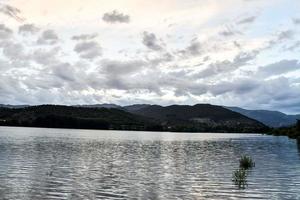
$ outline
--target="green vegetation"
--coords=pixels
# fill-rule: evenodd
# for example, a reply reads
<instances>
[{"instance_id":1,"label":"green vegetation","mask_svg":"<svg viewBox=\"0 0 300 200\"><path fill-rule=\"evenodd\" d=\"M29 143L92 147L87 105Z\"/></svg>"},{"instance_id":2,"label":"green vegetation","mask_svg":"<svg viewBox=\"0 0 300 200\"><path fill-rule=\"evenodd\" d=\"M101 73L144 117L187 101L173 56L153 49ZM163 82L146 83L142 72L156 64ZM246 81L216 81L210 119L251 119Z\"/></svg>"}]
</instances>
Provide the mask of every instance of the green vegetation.
<instances>
[{"instance_id":1,"label":"green vegetation","mask_svg":"<svg viewBox=\"0 0 300 200\"><path fill-rule=\"evenodd\" d=\"M297 120L297 124L294 126L289 127L285 127L274 129L269 133L276 136L288 136L290 138L295 139L299 139L300 141L300 120Z\"/></svg>"},{"instance_id":2,"label":"green vegetation","mask_svg":"<svg viewBox=\"0 0 300 200\"><path fill-rule=\"evenodd\" d=\"M234 171L232 176L232 180L236 186L240 189L245 189L247 185L247 179L249 171L248 170L253 168L254 166L255 168L255 163L253 160L250 156L242 156L239 161L240 165L239 164L239 169L238 169Z\"/></svg>"},{"instance_id":3,"label":"green vegetation","mask_svg":"<svg viewBox=\"0 0 300 200\"><path fill-rule=\"evenodd\" d=\"M69 106L51 105L31 106L20 108L0 108L0 126L15 126L36 127L59 128L97 129L128 130L153 131L189 132L236 132L240 133L261 132L267 132L268 128L262 124L254 120L248 118L238 113L236 113L222 107L204 104L192 106L170 106L166 107L156 106L151 106L130 112L121 108L83 107Z\"/></svg>"},{"instance_id":4,"label":"green vegetation","mask_svg":"<svg viewBox=\"0 0 300 200\"><path fill-rule=\"evenodd\" d=\"M137 116L119 109L93 108L86 108L66 106L48 105L43 105L41 106L35 106L23 108L14 109L6 108L0 108L0 125L5 126L13 126L36 127L59 128L72 128L95 129L101 129L105 130L109 129L120 130L157 130L156 124L151 122L147 120L143 117Z\"/></svg>"},{"instance_id":5,"label":"green vegetation","mask_svg":"<svg viewBox=\"0 0 300 200\"><path fill-rule=\"evenodd\" d=\"M255 167L255 162L253 161L251 157L247 156L242 156L240 160L240 168L243 169L247 170L252 168Z\"/></svg>"},{"instance_id":6,"label":"green vegetation","mask_svg":"<svg viewBox=\"0 0 300 200\"><path fill-rule=\"evenodd\" d=\"M257 133L266 132L270 131L268 127L261 123L255 120L220 106L213 105L207 104L197 104L193 106L184 105L160 106L156 105L152 105L133 110L129 110L131 113L143 116L152 119L163 126L163 129L168 131L183 132L220 132L243 133Z\"/></svg>"},{"instance_id":7,"label":"green vegetation","mask_svg":"<svg viewBox=\"0 0 300 200\"><path fill-rule=\"evenodd\" d=\"M233 172L233 182L234 182L236 186L238 186L239 189L245 189L247 185L247 177L248 175L246 170L244 169L238 169Z\"/></svg>"}]
</instances>

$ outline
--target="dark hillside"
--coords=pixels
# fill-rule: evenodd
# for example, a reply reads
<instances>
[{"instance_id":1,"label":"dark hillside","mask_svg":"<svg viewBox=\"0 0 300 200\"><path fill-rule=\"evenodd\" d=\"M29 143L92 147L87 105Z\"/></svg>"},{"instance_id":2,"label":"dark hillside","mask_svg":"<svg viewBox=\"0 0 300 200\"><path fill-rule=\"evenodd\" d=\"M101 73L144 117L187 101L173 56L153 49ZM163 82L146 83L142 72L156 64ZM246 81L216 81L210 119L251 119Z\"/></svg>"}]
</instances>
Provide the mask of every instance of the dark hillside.
<instances>
[{"instance_id":1,"label":"dark hillside","mask_svg":"<svg viewBox=\"0 0 300 200\"><path fill-rule=\"evenodd\" d=\"M134 130L145 129L146 126L150 126L152 124L147 122L143 119L132 114L118 109L96 108L70 107L72 106L43 105L41 106L35 106L17 109L0 108L0 122L2 125L23 126L47 127L62 128L79 128L102 129L125 129Z\"/></svg>"},{"instance_id":2,"label":"dark hillside","mask_svg":"<svg viewBox=\"0 0 300 200\"><path fill-rule=\"evenodd\" d=\"M181 130L190 131L207 131L211 130L215 131L226 132L230 131L233 132L257 132L264 131L268 128L261 123L253 119L251 119L236 112L234 112L223 107L207 104L198 104L193 106L181 105L175 105L163 107L164 106L153 105L149 106L136 110L131 111L132 113L146 117L150 118L162 124L172 130L176 130L181 131Z\"/></svg>"}]
</instances>

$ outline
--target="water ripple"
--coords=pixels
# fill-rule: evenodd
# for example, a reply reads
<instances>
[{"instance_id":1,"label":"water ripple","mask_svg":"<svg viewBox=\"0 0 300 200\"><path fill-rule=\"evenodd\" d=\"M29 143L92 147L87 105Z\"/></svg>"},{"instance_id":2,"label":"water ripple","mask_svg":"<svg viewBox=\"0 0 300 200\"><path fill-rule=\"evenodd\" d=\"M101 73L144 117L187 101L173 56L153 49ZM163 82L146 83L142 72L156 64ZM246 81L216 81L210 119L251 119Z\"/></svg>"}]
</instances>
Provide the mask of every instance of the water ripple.
<instances>
[{"instance_id":1,"label":"water ripple","mask_svg":"<svg viewBox=\"0 0 300 200\"><path fill-rule=\"evenodd\" d=\"M6 128L0 127L0 199L120 199L300 199L300 149L296 142L283 137L276 137L255 135L207 134L189 134L103 131L95 131L52 129ZM245 154L252 155L257 165L250 173L248 181L248 187L244 190L240 190L233 185L231 181L232 171L238 167L238 159Z\"/></svg>"}]
</instances>

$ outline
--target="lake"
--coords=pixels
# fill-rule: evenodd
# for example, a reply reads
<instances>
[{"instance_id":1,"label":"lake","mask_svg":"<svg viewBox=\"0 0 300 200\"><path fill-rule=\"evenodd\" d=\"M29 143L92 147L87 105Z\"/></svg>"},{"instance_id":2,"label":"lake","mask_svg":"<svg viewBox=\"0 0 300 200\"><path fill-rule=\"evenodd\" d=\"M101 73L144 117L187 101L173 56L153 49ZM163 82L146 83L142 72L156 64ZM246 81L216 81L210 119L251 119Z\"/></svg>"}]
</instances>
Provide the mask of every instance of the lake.
<instances>
[{"instance_id":1,"label":"lake","mask_svg":"<svg viewBox=\"0 0 300 200\"><path fill-rule=\"evenodd\" d=\"M207 133L177 133L85 130L0 127L0 199L145 199L284 199L300 199L300 145L297 141L282 137L266 136L258 134L229 134ZM243 190L237 188L232 182L232 172L239 167L239 158L245 154L251 156L257 164L250 173L248 179L248 187Z\"/></svg>"}]
</instances>

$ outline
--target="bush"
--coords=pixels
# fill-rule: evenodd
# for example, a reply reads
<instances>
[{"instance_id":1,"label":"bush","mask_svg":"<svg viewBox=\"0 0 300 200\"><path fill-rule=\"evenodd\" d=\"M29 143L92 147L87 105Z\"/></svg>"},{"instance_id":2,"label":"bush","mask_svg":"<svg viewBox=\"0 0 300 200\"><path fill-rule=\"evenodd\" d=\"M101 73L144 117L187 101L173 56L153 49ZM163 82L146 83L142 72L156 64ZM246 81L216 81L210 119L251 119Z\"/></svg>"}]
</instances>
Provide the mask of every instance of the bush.
<instances>
[{"instance_id":1,"label":"bush","mask_svg":"<svg viewBox=\"0 0 300 200\"><path fill-rule=\"evenodd\" d=\"M234 171L233 174L232 180L239 189L245 189L245 188L247 185L247 171L244 169L238 169Z\"/></svg>"},{"instance_id":2,"label":"bush","mask_svg":"<svg viewBox=\"0 0 300 200\"><path fill-rule=\"evenodd\" d=\"M254 167L255 167L255 163L252 159L251 157L246 156L242 156L240 160L240 168L242 169L246 169L244 170L250 169Z\"/></svg>"}]
</instances>

